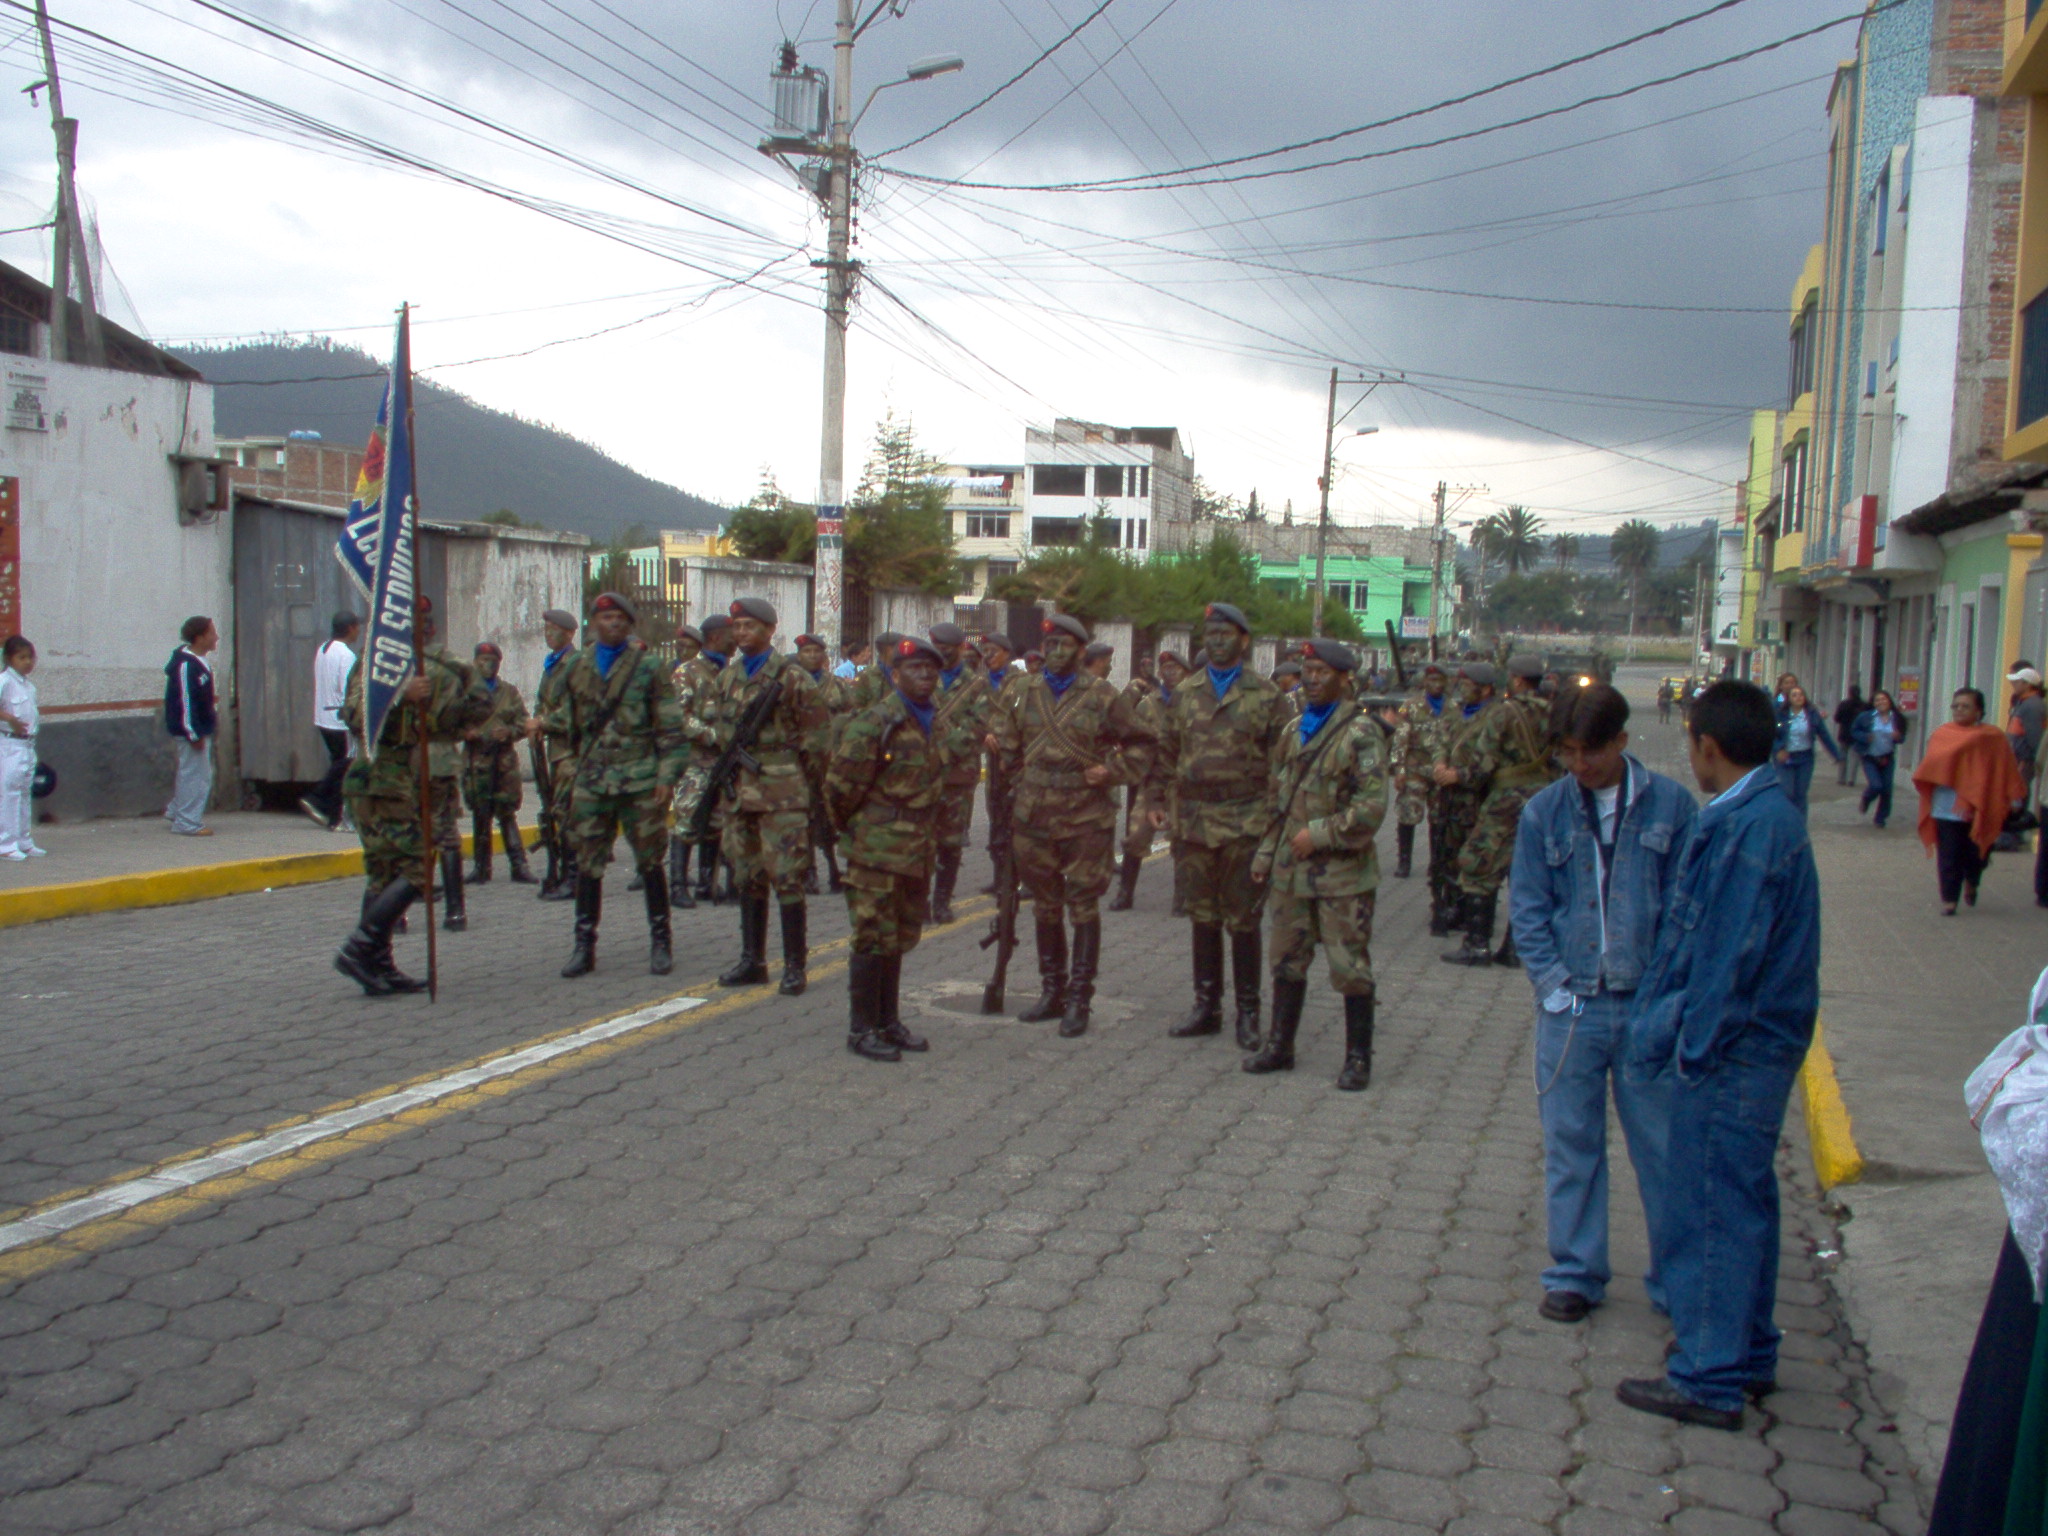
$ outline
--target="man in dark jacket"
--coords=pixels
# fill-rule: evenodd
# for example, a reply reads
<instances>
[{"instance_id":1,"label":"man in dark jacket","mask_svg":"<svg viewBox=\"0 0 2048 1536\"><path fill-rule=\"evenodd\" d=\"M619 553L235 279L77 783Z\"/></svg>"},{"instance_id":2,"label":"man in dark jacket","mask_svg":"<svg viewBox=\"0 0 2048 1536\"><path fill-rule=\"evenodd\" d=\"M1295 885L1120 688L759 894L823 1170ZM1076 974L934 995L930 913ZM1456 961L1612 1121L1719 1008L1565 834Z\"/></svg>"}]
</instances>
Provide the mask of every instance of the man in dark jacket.
<instances>
[{"instance_id":1,"label":"man in dark jacket","mask_svg":"<svg viewBox=\"0 0 2048 1536\"><path fill-rule=\"evenodd\" d=\"M1843 749L1838 761L1838 785L1848 785L1852 775L1852 750L1850 746L1850 736L1854 723L1869 707L1869 701L1862 696L1859 683L1851 681L1845 695L1833 712L1837 738Z\"/></svg>"},{"instance_id":2,"label":"man in dark jacket","mask_svg":"<svg viewBox=\"0 0 2048 1536\"><path fill-rule=\"evenodd\" d=\"M193 616L181 626L181 644L166 665L165 727L176 744L175 788L165 813L175 833L191 836L212 836L212 831L202 823L210 798L213 777L212 744L218 726L213 668L206 658L218 645L218 631L209 616Z\"/></svg>"}]
</instances>

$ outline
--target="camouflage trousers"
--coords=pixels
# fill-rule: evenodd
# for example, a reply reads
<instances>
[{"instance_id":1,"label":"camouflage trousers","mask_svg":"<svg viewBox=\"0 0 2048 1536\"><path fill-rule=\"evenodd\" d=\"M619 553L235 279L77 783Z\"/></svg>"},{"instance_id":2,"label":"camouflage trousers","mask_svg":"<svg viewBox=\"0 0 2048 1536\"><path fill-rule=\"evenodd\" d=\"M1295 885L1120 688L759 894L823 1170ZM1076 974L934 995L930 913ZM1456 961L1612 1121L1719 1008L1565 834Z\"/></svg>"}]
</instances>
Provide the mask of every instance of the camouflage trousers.
<instances>
[{"instance_id":1,"label":"camouflage trousers","mask_svg":"<svg viewBox=\"0 0 2048 1536\"><path fill-rule=\"evenodd\" d=\"M927 879L927 873L903 874L849 862L843 875L852 933L850 943L852 953L888 957L904 955L916 947L921 937Z\"/></svg>"},{"instance_id":2,"label":"camouflage trousers","mask_svg":"<svg viewBox=\"0 0 2048 1536\"><path fill-rule=\"evenodd\" d=\"M426 863L417 801L411 796L385 796L345 792L345 800L362 845L368 892L373 896L400 877L422 892L426 886Z\"/></svg>"},{"instance_id":3,"label":"camouflage trousers","mask_svg":"<svg viewBox=\"0 0 2048 1536\"><path fill-rule=\"evenodd\" d=\"M1347 996L1372 996L1375 989L1369 950L1375 905L1375 891L1325 898L1289 894L1276 890L1271 895L1272 923L1270 947L1275 980L1305 982L1319 942L1326 947L1331 984L1336 993Z\"/></svg>"},{"instance_id":4,"label":"camouflage trousers","mask_svg":"<svg viewBox=\"0 0 2048 1536\"><path fill-rule=\"evenodd\" d=\"M1439 789L1431 796L1429 818L1430 839L1429 862L1429 882L1433 902L1441 908L1448 908L1457 896L1457 859L1465 839L1477 817L1480 798L1467 790L1452 787Z\"/></svg>"},{"instance_id":5,"label":"camouflage trousers","mask_svg":"<svg viewBox=\"0 0 2048 1536\"><path fill-rule=\"evenodd\" d=\"M622 832L632 848L636 870L644 876L664 869L668 850L667 807L657 804L652 792L644 789L633 793L607 794L579 784L572 789L569 814L564 823L564 835L578 861L578 875L599 878L610 864L615 840Z\"/></svg>"},{"instance_id":6,"label":"camouflage trousers","mask_svg":"<svg viewBox=\"0 0 2048 1536\"><path fill-rule=\"evenodd\" d=\"M1148 816L1153 804L1150 793L1142 788L1131 792L1121 845L1122 856L1126 859L1142 861L1149 853L1156 834Z\"/></svg>"},{"instance_id":7,"label":"camouflage trousers","mask_svg":"<svg viewBox=\"0 0 2048 1536\"><path fill-rule=\"evenodd\" d=\"M1492 790L1478 808L1473 823L1459 850L1454 884L1467 896L1486 898L1496 894L1509 873L1521 811L1535 791L1531 789L1516 788Z\"/></svg>"},{"instance_id":8,"label":"camouflage trousers","mask_svg":"<svg viewBox=\"0 0 2048 1536\"><path fill-rule=\"evenodd\" d=\"M1429 814L1430 786L1425 775L1410 776L1404 772L1397 780L1395 802L1397 825L1414 826L1423 823Z\"/></svg>"},{"instance_id":9,"label":"camouflage trousers","mask_svg":"<svg viewBox=\"0 0 2048 1536\"><path fill-rule=\"evenodd\" d=\"M516 814L522 805L523 795L517 756L509 746L494 753L472 757L462 785L465 802L473 815L481 812L494 818Z\"/></svg>"},{"instance_id":10,"label":"camouflage trousers","mask_svg":"<svg viewBox=\"0 0 2048 1536\"><path fill-rule=\"evenodd\" d=\"M459 813L461 801L460 781L454 777L437 778L431 779L431 791L434 826L434 844L439 850L461 852L462 844Z\"/></svg>"},{"instance_id":11,"label":"camouflage trousers","mask_svg":"<svg viewBox=\"0 0 2048 1536\"><path fill-rule=\"evenodd\" d=\"M946 784L936 809L937 847L942 850L957 851L966 848L973 818L975 783L970 781L964 784Z\"/></svg>"},{"instance_id":12,"label":"camouflage trousers","mask_svg":"<svg viewBox=\"0 0 2048 1536\"><path fill-rule=\"evenodd\" d=\"M1258 931L1267 896L1267 885L1251 880L1251 868L1261 839L1240 838L1215 848L1183 842L1178 867L1185 882L1184 896L1187 916L1195 924L1226 927L1233 933L1250 934Z\"/></svg>"},{"instance_id":13,"label":"camouflage trousers","mask_svg":"<svg viewBox=\"0 0 2048 1536\"><path fill-rule=\"evenodd\" d=\"M804 904L804 884L811 867L810 816L808 806L761 813L729 811L723 835L723 855L732 863L734 887L741 895L766 896L772 890L782 907Z\"/></svg>"},{"instance_id":14,"label":"camouflage trousers","mask_svg":"<svg viewBox=\"0 0 2048 1536\"><path fill-rule=\"evenodd\" d=\"M677 785L671 808L670 829L679 835L686 832L698 813L699 806L709 783L711 764L691 762L685 769ZM727 814L723 808L716 808L707 824L707 836L715 836L723 825Z\"/></svg>"},{"instance_id":15,"label":"camouflage trousers","mask_svg":"<svg viewBox=\"0 0 2048 1536\"><path fill-rule=\"evenodd\" d=\"M1075 925L1099 920L1098 902L1110 884L1114 865L1114 829L1110 827L1086 827L1063 834L1034 822L1013 827L1013 853L1019 876L1039 916L1049 919L1063 911Z\"/></svg>"}]
</instances>

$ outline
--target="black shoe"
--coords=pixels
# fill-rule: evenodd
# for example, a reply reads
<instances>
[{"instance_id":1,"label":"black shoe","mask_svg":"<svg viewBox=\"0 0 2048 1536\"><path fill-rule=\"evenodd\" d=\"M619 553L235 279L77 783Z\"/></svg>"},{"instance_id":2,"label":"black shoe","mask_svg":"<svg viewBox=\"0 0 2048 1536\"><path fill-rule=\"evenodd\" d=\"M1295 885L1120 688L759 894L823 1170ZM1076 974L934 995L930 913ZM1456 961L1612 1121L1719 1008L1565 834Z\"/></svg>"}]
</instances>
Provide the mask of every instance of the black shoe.
<instances>
[{"instance_id":1,"label":"black shoe","mask_svg":"<svg viewBox=\"0 0 2048 1536\"><path fill-rule=\"evenodd\" d=\"M780 920L784 967L778 987L779 994L785 996L800 996L807 988L807 905L800 903L780 906Z\"/></svg>"},{"instance_id":2,"label":"black shoe","mask_svg":"<svg viewBox=\"0 0 2048 1536\"><path fill-rule=\"evenodd\" d=\"M1099 917L1092 922L1074 924L1072 946L1072 963L1058 1033L1061 1038L1075 1038L1085 1033L1090 1023L1090 1009L1099 959L1101 925Z\"/></svg>"},{"instance_id":3,"label":"black shoe","mask_svg":"<svg viewBox=\"0 0 2048 1536\"><path fill-rule=\"evenodd\" d=\"M1068 958L1066 932L1062 916L1055 910L1049 920L1034 909L1036 950L1041 982L1041 993L1036 1001L1016 1016L1021 1022L1039 1022L1061 1018L1065 1005Z\"/></svg>"},{"instance_id":4,"label":"black shoe","mask_svg":"<svg viewBox=\"0 0 2048 1536\"><path fill-rule=\"evenodd\" d=\"M1118 912L1132 910L1134 903L1135 891L1142 868L1142 860L1128 855L1123 858L1118 873L1116 893L1108 904L1109 910Z\"/></svg>"},{"instance_id":5,"label":"black shoe","mask_svg":"<svg viewBox=\"0 0 2048 1536\"><path fill-rule=\"evenodd\" d=\"M1714 1408L1691 1399L1664 1377L1624 1380L1616 1387L1616 1397L1626 1406L1680 1422L1728 1431L1739 1431L1743 1416L1741 1408L1726 1410Z\"/></svg>"},{"instance_id":6,"label":"black shoe","mask_svg":"<svg viewBox=\"0 0 2048 1536\"><path fill-rule=\"evenodd\" d=\"M1492 945L1497 898L1465 895L1462 899L1464 937L1458 950L1440 957L1444 962L1466 966L1482 966L1493 964Z\"/></svg>"},{"instance_id":7,"label":"black shoe","mask_svg":"<svg viewBox=\"0 0 2048 1536\"><path fill-rule=\"evenodd\" d=\"M499 824L506 854L509 882L519 884L537 884L537 879L531 868L525 841L514 817L507 816L500 819Z\"/></svg>"},{"instance_id":8,"label":"black shoe","mask_svg":"<svg viewBox=\"0 0 2048 1536\"><path fill-rule=\"evenodd\" d=\"M1241 1071L1255 1075L1290 1070L1295 1066L1294 1047L1306 991L1306 982L1286 980L1276 976L1273 981L1273 1011L1270 1035L1259 1052L1241 1062Z\"/></svg>"},{"instance_id":9,"label":"black shoe","mask_svg":"<svg viewBox=\"0 0 2048 1536\"><path fill-rule=\"evenodd\" d=\"M309 797L301 797L297 802L297 808L324 830L333 832L338 820L316 806Z\"/></svg>"},{"instance_id":10,"label":"black shoe","mask_svg":"<svg viewBox=\"0 0 2048 1536\"><path fill-rule=\"evenodd\" d=\"M748 895L740 899L742 953L736 963L718 977L721 986L743 986L763 984L769 979L764 957L768 897Z\"/></svg>"},{"instance_id":11,"label":"black shoe","mask_svg":"<svg viewBox=\"0 0 2048 1536\"><path fill-rule=\"evenodd\" d=\"M849 1019L847 1045L849 1051L866 1059L881 1062L900 1062L902 1053L880 1035L882 974L885 962L881 956L855 953L848 958Z\"/></svg>"},{"instance_id":12,"label":"black shoe","mask_svg":"<svg viewBox=\"0 0 2048 1536\"><path fill-rule=\"evenodd\" d=\"M1360 996L1347 995L1344 1000L1345 1011L1346 1055L1335 1086L1341 1091L1354 1092L1366 1090L1371 1083L1376 1004L1376 996L1369 994Z\"/></svg>"},{"instance_id":13,"label":"black shoe","mask_svg":"<svg viewBox=\"0 0 2048 1536\"><path fill-rule=\"evenodd\" d=\"M551 884L545 884L537 896L540 901L573 901L579 876L578 862L573 852L566 852L560 857L557 876Z\"/></svg>"},{"instance_id":14,"label":"black shoe","mask_svg":"<svg viewBox=\"0 0 2048 1536\"><path fill-rule=\"evenodd\" d=\"M720 842L715 837L699 842L698 849L699 872L694 895L696 902L704 904L715 904L714 892Z\"/></svg>"},{"instance_id":15,"label":"black shoe","mask_svg":"<svg viewBox=\"0 0 2048 1536\"><path fill-rule=\"evenodd\" d=\"M1242 1051L1256 1051L1260 1048L1261 976L1261 933L1256 927L1247 933L1232 932L1230 936L1231 961L1235 1008L1234 1029L1237 1046Z\"/></svg>"},{"instance_id":16,"label":"black shoe","mask_svg":"<svg viewBox=\"0 0 2048 1536\"><path fill-rule=\"evenodd\" d=\"M1754 1378L1744 1384L1743 1389L1744 1395L1751 1401L1760 1403L1778 1390L1775 1375L1764 1377ZM1677 1341L1673 1339L1667 1341L1664 1351L1664 1359L1669 1360L1677 1351Z\"/></svg>"},{"instance_id":17,"label":"black shoe","mask_svg":"<svg viewBox=\"0 0 2048 1536\"><path fill-rule=\"evenodd\" d=\"M600 920L603 884L601 876L579 874L575 891L575 922L572 955L559 973L566 979L586 975L595 968L595 947Z\"/></svg>"},{"instance_id":18,"label":"black shoe","mask_svg":"<svg viewBox=\"0 0 2048 1536\"><path fill-rule=\"evenodd\" d=\"M1538 1309L1539 1315L1548 1320L1562 1324L1575 1324L1585 1320L1594 1308L1594 1303L1582 1293L1561 1289L1546 1291Z\"/></svg>"},{"instance_id":19,"label":"black shoe","mask_svg":"<svg viewBox=\"0 0 2048 1536\"><path fill-rule=\"evenodd\" d=\"M929 1050L929 1041L905 1027L900 1018L900 987L902 955L881 957L880 1016L878 1033L885 1042L904 1052L921 1053Z\"/></svg>"},{"instance_id":20,"label":"black shoe","mask_svg":"<svg viewBox=\"0 0 2048 1536\"><path fill-rule=\"evenodd\" d=\"M1192 926L1191 951L1194 1001L1190 1011L1168 1031L1170 1038L1181 1039L1219 1034L1223 1028L1221 1000L1223 985L1224 950L1222 929L1218 925L1197 923Z\"/></svg>"},{"instance_id":21,"label":"black shoe","mask_svg":"<svg viewBox=\"0 0 2048 1536\"><path fill-rule=\"evenodd\" d=\"M389 954L392 930L417 893L406 879L395 880L374 896L364 895L359 925L335 956L335 968L359 984L366 995L379 997L424 989L424 985L398 972Z\"/></svg>"},{"instance_id":22,"label":"black shoe","mask_svg":"<svg viewBox=\"0 0 2048 1536\"><path fill-rule=\"evenodd\" d=\"M666 872L659 868L644 877L643 886L650 933L650 949L649 970L652 975L669 975L673 968L670 899Z\"/></svg>"},{"instance_id":23,"label":"black shoe","mask_svg":"<svg viewBox=\"0 0 2048 1536\"><path fill-rule=\"evenodd\" d=\"M441 873L445 906L442 927L444 931L455 932L466 931L467 925L461 853L457 850L448 849L441 852Z\"/></svg>"}]
</instances>

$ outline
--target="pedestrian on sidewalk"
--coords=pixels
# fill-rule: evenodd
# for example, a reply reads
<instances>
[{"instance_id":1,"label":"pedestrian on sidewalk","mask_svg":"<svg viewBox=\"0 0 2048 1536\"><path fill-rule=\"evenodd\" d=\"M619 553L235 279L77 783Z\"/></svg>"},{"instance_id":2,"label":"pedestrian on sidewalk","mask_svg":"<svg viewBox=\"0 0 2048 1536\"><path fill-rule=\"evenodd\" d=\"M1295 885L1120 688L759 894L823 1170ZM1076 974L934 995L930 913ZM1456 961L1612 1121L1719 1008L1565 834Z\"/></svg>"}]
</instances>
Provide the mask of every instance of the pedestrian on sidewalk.
<instances>
[{"instance_id":1,"label":"pedestrian on sidewalk","mask_svg":"<svg viewBox=\"0 0 2048 1536\"><path fill-rule=\"evenodd\" d=\"M16 862L46 855L33 839L34 814L33 799L39 719L36 690L30 679L37 657L33 644L19 634L7 637L0 651L0 857Z\"/></svg>"},{"instance_id":2,"label":"pedestrian on sidewalk","mask_svg":"<svg viewBox=\"0 0 2048 1536\"><path fill-rule=\"evenodd\" d=\"M337 612L331 623L331 637L316 654L314 673L314 723L328 755L328 769L315 789L299 800L299 808L329 831L340 830L343 813L341 786L350 758L350 737L341 715L348 679L356 660L355 646L361 631L361 619L350 611Z\"/></svg>"},{"instance_id":3,"label":"pedestrian on sidewalk","mask_svg":"<svg viewBox=\"0 0 2048 1536\"><path fill-rule=\"evenodd\" d=\"M1892 696L1884 689L1874 689L1868 707L1849 727L1846 744L1853 748L1864 773L1866 786L1859 805L1859 815L1876 805L1875 828L1885 829L1892 809L1896 751L1902 743L1909 721L1896 710Z\"/></svg>"},{"instance_id":4,"label":"pedestrian on sidewalk","mask_svg":"<svg viewBox=\"0 0 2048 1536\"><path fill-rule=\"evenodd\" d=\"M1665 1292L1675 1339L1663 1376L1622 1381L1616 1395L1630 1408L1728 1431L1740 1428L1744 1398L1773 1391L1780 1333L1773 1319L1780 1240L1776 1151L1793 1080L1810 1047L1817 1017L1820 937L1818 877L1803 820L1788 802L1771 763L1776 721L1769 697L1753 684L1723 680L1703 690L1688 721L1690 764L1699 786L1711 795L1681 856L1652 958L1638 986L1630 1018L1627 1072L1638 1083L1664 1076L1671 1095L1668 1150L1661 1191L1662 1221L1653 1260Z\"/></svg>"},{"instance_id":5,"label":"pedestrian on sidewalk","mask_svg":"<svg viewBox=\"0 0 2048 1536\"><path fill-rule=\"evenodd\" d=\"M1644 1207L1653 1259L1644 1280L1653 1305L1667 1307L1656 1265L1672 1083L1668 1072L1639 1083L1623 1073L1629 1001L1656 945L1670 890L1697 814L1693 794L1627 752L1629 705L1618 689L1599 683L1561 696L1552 724L1569 777L1537 791L1521 814L1510 879L1510 916L1516 944L1535 993L1536 1082L1544 1142L1548 1242L1553 1263L1542 1275L1541 1316L1559 1323L1577 1323L1602 1302L1612 1274L1608 1250L1607 1098L1609 1081Z\"/></svg>"},{"instance_id":6,"label":"pedestrian on sidewalk","mask_svg":"<svg viewBox=\"0 0 2048 1536\"><path fill-rule=\"evenodd\" d=\"M1984 695L1976 688L1962 688L1953 696L1950 721L1936 729L1912 778L1920 796L1919 836L1936 859L1943 916L1955 916L1958 898L1974 907L1982 875L2010 811L2023 805L2027 788L2003 732L1984 722Z\"/></svg>"},{"instance_id":7,"label":"pedestrian on sidewalk","mask_svg":"<svg viewBox=\"0 0 2048 1536\"><path fill-rule=\"evenodd\" d=\"M1804 821L1807 814L1809 793L1817 748L1823 748L1839 765L1843 760L1843 753L1828 730L1826 719L1810 702L1803 688L1795 682L1788 687L1778 718L1775 742L1777 768L1787 800Z\"/></svg>"},{"instance_id":8,"label":"pedestrian on sidewalk","mask_svg":"<svg viewBox=\"0 0 2048 1536\"><path fill-rule=\"evenodd\" d=\"M1838 703L1833 713L1835 735L1843 749L1837 760L1839 786L1847 786L1851 780L1853 750L1850 739L1854 723L1871 707L1862 695L1859 682L1851 681L1846 694Z\"/></svg>"},{"instance_id":9,"label":"pedestrian on sidewalk","mask_svg":"<svg viewBox=\"0 0 2048 1536\"><path fill-rule=\"evenodd\" d=\"M168 732L176 743L174 792L165 813L175 833L191 836L212 836L212 830L203 824L213 782L212 743L218 727L213 665L206 658L218 646L218 631L209 616L192 616L181 627L181 643L166 665L165 719Z\"/></svg>"}]
</instances>

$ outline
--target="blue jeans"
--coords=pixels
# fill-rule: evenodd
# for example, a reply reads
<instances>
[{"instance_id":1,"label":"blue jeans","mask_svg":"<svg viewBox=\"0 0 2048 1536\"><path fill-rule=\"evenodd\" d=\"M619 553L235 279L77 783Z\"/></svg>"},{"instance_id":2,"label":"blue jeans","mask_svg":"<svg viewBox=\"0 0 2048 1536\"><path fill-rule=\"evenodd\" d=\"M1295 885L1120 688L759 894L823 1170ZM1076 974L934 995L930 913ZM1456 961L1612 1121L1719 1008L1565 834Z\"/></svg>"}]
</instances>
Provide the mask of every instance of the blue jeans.
<instances>
[{"instance_id":1,"label":"blue jeans","mask_svg":"<svg viewBox=\"0 0 2048 1536\"><path fill-rule=\"evenodd\" d=\"M1814 750L1809 750L1789 754L1789 761L1777 764L1776 769L1782 789L1803 820L1807 816L1809 787L1814 773L1815 757Z\"/></svg>"},{"instance_id":2,"label":"blue jeans","mask_svg":"<svg viewBox=\"0 0 2048 1536\"><path fill-rule=\"evenodd\" d=\"M1780 1241L1779 1197L1775 1157L1797 1065L1781 1063L1762 1051L1738 1042L1710 1073L1672 1082L1670 1135L1661 1200L1663 1247L1657 1261L1669 1303L1676 1347L1667 1364L1668 1380L1688 1397L1718 1409L1740 1408L1746 1383L1774 1377L1780 1334L1773 1321Z\"/></svg>"},{"instance_id":3,"label":"blue jeans","mask_svg":"<svg viewBox=\"0 0 2048 1536\"><path fill-rule=\"evenodd\" d=\"M1666 1311L1664 1288L1657 1274L1661 1208L1659 1199L1667 1144L1671 1077L1669 1072L1647 1083L1629 1081L1620 1070L1627 1042L1627 997L1605 992L1582 1000L1580 1013L1537 1011L1536 1068L1544 1143L1548 1243L1553 1263L1542 1275L1543 1289L1571 1291L1599 1304L1612 1274L1608 1253L1607 1087L1612 1074L1615 1105L1643 1201L1650 1237L1651 1263L1644 1279L1653 1306Z\"/></svg>"},{"instance_id":4,"label":"blue jeans","mask_svg":"<svg viewBox=\"0 0 2048 1536\"><path fill-rule=\"evenodd\" d=\"M1881 828L1886 825L1892 809L1895 757L1891 753L1879 758L1864 757L1860 758L1866 781L1866 790L1862 798L1862 808L1867 809L1874 800L1877 807L1873 825Z\"/></svg>"},{"instance_id":5,"label":"blue jeans","mask_svg":"<svg viewBox=\"0 0 2048 1536\"><path fill-rule=\"evenodd\" d=\"M176 762L173 794L165 812L175 832L193 834L202 827L211 794L213 778L212 738L204 738L196 744L181 736L172 739Z\"/></svg>"}]
</instances>

